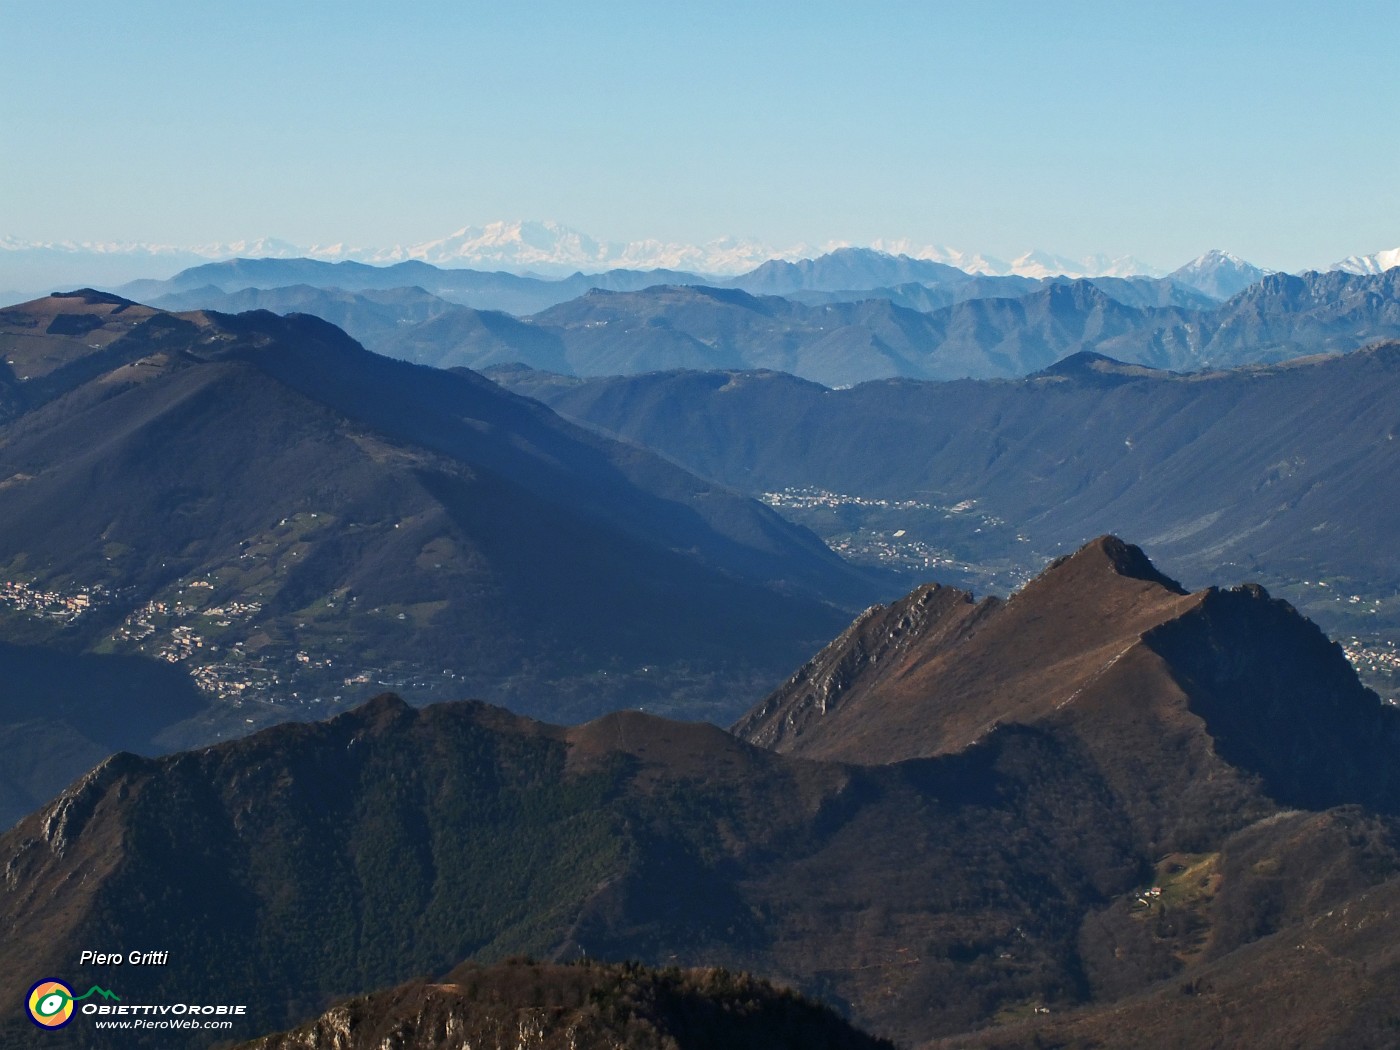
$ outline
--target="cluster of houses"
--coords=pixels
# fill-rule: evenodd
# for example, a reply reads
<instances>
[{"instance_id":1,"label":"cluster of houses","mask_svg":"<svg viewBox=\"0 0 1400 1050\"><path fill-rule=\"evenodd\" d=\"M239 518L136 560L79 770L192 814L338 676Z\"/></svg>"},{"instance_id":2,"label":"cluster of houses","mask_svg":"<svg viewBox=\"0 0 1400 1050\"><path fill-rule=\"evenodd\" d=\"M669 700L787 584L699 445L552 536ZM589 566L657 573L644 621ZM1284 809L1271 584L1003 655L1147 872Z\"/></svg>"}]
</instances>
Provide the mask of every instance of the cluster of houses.
<instances>
[{"instance_id":1,"label":"cluster of houses","mask_svg":"<svg viewBox=\"0 0 1400 1050\"><path fill-rule=\"evenodd\" d=\"M1400 688L1400 653L1395 642L1390 640L1366 641L1354 636L1340 644L1348 660L1358 672L1369 672L1369 684L1379 689L1376 679L1389 680L1393 694L1388 697L1382 693L1382 697L1388 704L1400 706L1400 696L1394 695L1394 691Z\"/></svg>"},{"instance_id":2,"label":"cluster of houses","mask_svg":"<svg viewBox=\"0 0 1400 1050\"><path fill-rule=\"evenodd\" d=\"M776 508L803 509L826 507L856 506L911 510L932 510L932 505L911 500L901 501L837 493L818 488L798 487L789 487L777 492L765 492L760 495L760 500L768 505ZM950 509L956 512L972 507L976 500L967 500Z\"/></svg>"},{"instance_id":3,"label":"cluster of houses","mask_svg":"<svg viewBox=\"0 0 1400 1050\"><path fill-rule=\"evenodd\" d=\"M42 589L22 580L0 581L0 604L36 617L45 617L63 621L74 620L105 600L109 596L107 591L100 586L83 588L72 592Z\"/></svg>"},{"instance_id":4,"label":"cluster of houses","mask_svg":"<svg viewBox=\"0 0 1400 1050\"><path fill-rule=\"evenodd\" d=\"M875 560L907 570L939 569L966 569L970 567L950 557L948 552L939 550L921 541L906 538L904 530L898 530L889 536L879 533L857 534L847 538L835 539L827 542L831 549L845 558L859 561Z\"/></svg>"}]
</instances>

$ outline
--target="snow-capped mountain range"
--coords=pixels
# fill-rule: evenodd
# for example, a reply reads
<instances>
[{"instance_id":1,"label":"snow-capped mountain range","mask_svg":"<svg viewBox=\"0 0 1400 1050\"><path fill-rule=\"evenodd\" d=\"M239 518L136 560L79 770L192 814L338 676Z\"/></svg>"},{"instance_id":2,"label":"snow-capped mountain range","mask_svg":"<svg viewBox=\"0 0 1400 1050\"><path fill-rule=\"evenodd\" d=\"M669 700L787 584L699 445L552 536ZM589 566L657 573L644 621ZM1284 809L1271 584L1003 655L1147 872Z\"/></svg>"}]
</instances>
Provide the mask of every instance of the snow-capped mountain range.
<instances>
[{"instance_id":1,"label":"snow-capped mountain range","mask_svg":"<svg viewBox=\"0 0 1400 1050\"><path fill-rule=\"evenodd\" d=\"M851 245L846 241L776 247L755 240L725 237L699 245L650 240L624 242L602 241L556 222L516 221L464 227L446 237L387 249L339 244L305 246L274 238L186 246L106 242L30 242L0 235L0 291L35 292L78 282L110 287L139 277L163 278L202 262L234 258L302 258L382 264L418 260L444 267L501 270L551 277L616 269L685 271L702 275L731 276L747 272L768 261L809 259ZM886 253L947 264L972 273L1033 277L1163 276L1165 272L1128 255L1116 258L1100 255L1074 258L1035 249L1009 260L905 239L875 240L868 247ZM1171 274L1214 295L1236 285L1243 287L1267 272L1224 252L1212 251ZM1356 273L1376 273L1400 264L1399 248L1366 256L1351 256L1330 268Z\"/></svg>"},{"instance_id":2,"label":"snow-capped mountain range","mask_svg":"<svg viewBox=\"0 0 1400 1050\"><path fill-rule=\"evenodd\" d=\"M188 246L100 242L26 242L0 236L0 252L35 254L51 259L89 255L113 261L121 257L186 266L195 262L232 258L311 258L334 262L350 260L377 265L418 259L439 266L506 270L552 276L617 269L666 269L720 276L740 275L772 259L792 261L812 258L852 244L844 241L776 247L751 239L725 237L697 245L651 240L624 242L602 241L556 222L518 221L463 228L443 238L388 249L338 244L304 246L273 238ZM1077 259L1035 249L1008 261L983 254L901 239L873 241L869 248L949 264L976 274L1037 276L1161 276L1161 271L1135 258L1097 255Z\"/></svg>"},{"instance_id":3,"label":"snow-capped mountain range","mask_svg":"<svg viewBox=\"0 0 1400 1050\"><path fill-rule=\"evenodd\" d=\"M908 239L888 240L878 239L868 247L895 255L906 255L912 258L935 261L973 273L997 276L1013 275L1039 278L1055 276L1092 277L1162 276L1165 272L1132 256L1112 257L1100 254L1074 258L1040 250L1029 251L1008 261L992 256L940 246L921 245Z\"/></svg>"},{"instance_id":4,"label":"snow-capped mountain range","mask_svg":"<svg viewBox=\"0 0 1400 1050\"><path fill-rule=\"evenodd\" d=\"M1400 265L1400 247L1364 256L1351 256L1334 264L1330 269L1359 274L1372 274L1381 273Z\"/></svg>"}]
</instances>

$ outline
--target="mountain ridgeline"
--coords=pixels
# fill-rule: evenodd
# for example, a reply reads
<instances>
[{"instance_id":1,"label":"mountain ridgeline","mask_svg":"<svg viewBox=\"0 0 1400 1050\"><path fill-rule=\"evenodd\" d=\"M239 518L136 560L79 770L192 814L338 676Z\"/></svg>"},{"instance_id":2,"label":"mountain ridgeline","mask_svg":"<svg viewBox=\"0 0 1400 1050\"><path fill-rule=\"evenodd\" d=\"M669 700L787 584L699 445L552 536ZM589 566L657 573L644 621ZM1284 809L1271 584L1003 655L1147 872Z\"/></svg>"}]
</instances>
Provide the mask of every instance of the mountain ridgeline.
<instances>
[{"instance_id":1,"label":"mountain ridgeline","mask_svg":"<svg viewBox=\"0 0 1400 1050\"><path fill-rule=\"evenodd\" d=\"M1391 553L1400 542L1392 507L1400 502L1400 449L1394 405L1400 396L1400 343L1389 342L1337 357L1180 376L1083 353L1023 380L935 383L888 379L838 391L775 372L680 372L586 380L515 369L492 370L494 378L572 418L657 451L701 474L770 500L835 543L860 541L881 556L907 549L906 570L952 583L967 566L1011 565L1024 572L1104 531L1143 536L1159 559L1196 585L1222 572L1254 578L1285 594L1337 637L1400 630L1400 569Z\"/></svg>"},{"instance_id":2,"label":"mountain ridgeline","mask_svg":"<svg viewBox=\"0 0 1400 1050\"><path fill-rule=\"evenodd\" d=\"M265 309L310 312L340 324L376 352L439 367L517 364L586 377L671 369L778 369L831 386L892 377L940 380L1023 376L1084 350L1172 371L1274 362L1320 352L1351 350L1379 338L1400 338L1399 269L1377 273L1270 274L1223 252L1210 252L1165 278L1036 278L969 274L944 264L860 249L843 249L814 260L769 263L727 281L668 271L614 271L553 281L405 263L390 267L294 260L240 260L197 267L167 282L136 282L122 293L170 309Z\"/></svg>"},{"instance_id":3,"label":"mountain ridgeline","mask_svg":"<svg viewBox=\"0 0 1400 1050\"><path fill-rule=\"evenodd\" d=\"M462 329L447 337L451 314L382 345L383 352L441 365L461 364L477 368L511 361L581 375L631 374L668 369L776 369L834 387L889 377L935 380L1020 377L1046 368L1075 353L1091 351L1133 363L1177 371L1275 362L1322 352L1352 350L1381 338L1400 338L1400 268L1375 277L1344 274L1270 275L1213 309L1127 305L1087 280L1051 284L1019 298L975 298L923 313L878 297L808 306L778 297L702 288L659 287L637 292L595 292L530 317L531 341L515 328L472 338ZM550 338L552 353L540 357L539 340Z\"/></svg>"},{"instance_id":4,"label":"mountain ridgeline","mask_svg":"<svg viewBox=\"0 0 1400 1050\"><path fill-rule=\"evenodd\" d=\"M838 761L891 762L965 750L999 724L1050 724L1076 735L1090 752L1107 742L1128 763L1169 760L1145 779L1171 785L1170 796L1192 806L1191 795L1241 774L1256 776L1274 799L1315 810L1354 801L1388 812L1400 805L1400 780L1387 759L1400 744L1400 710L1382 705L1355 680L1341 651L1314 626L1255 585L1189 593L1154 568L1139 549L1105 536L1052 566L1011 598L975 601L966 593L930 584L889 607L875 607L734 727L739 738L786 753ZM1182 721L1188 715L1204 724L1214 753L1173 752L1167 741L1186 742ZM1157 799L1152 819L1160 819L1173 803ZM1105 770L1118 760L1106 752L1095 760ZM1259 663L1245 671L1242 653Z\"/></svg>"},{"instance_id":5,"label":"mountain ridgeline","mask_svg":"<svg viewBox=\"0 0 1400 1050\"><path fill-rule=\"evenodd\" d=\"M495 1024L543 1001L552 1022L583 1008L589 970L543 973L524 998L485 995L494 971L451 970L523 953L558 962L586 957L755 972L840 1007L858 1026L904 1045L1024 1045L1070 1021L1090 1027L1128 1003L1186 1029L1203 1013L1241 1035L1232 1045L1264 1048L1236 1022L1256 1009L1228 974L1292 945L1347 945L1349 995L1309 1006L1305 992L1331 956L1294 953L1272 985L1319 1036L1379 1049L1399 1020L1391 900L1400 872L1400 782L1393 765L1400 715L1360 686L1339 650L1288 605L1252 586L1187 594L1134 547L1106 536L1055 564L1007 602L930 586L864 616L739 723L736 733L624 711L565 730L472 702L415 709L388 695L325 723L278 726L244 739L159 760L118 754L0 838L0 918L13 933L0 948L1 997L22 994L27 973L68 972L78 984L112 979L100 966L72 972L79 946L158 942L171 950L168 966L121 973L128 996L204 996L236 990L262 1029L305 1023L296 1046L417 1032L406 1046L438 1046L421 1032ZM332 997L359 994L425 974L450 976L345 1004L316 1020ZM24 1031L9 1027L0 1045L23 1045Z\"/></svg>"},{"instance_id":6,"label":"mountain ridgeline","mask_svg":"<svg viewBox=\"0 0 1400 1050\"><path fill-rule=\"evenodd\" d=\"M202 296L305 286L356 293L417 287L443 299L478 309L528 315L578 297L590 290L635 291L660 285L685 285L735 289L755 295L799 296L812 294L874 298L894 287L919 287L953 301L996 296L1014 297L1075 277L1004 275L966 271L943 263L864 248L841 248L814 258L795 261L772 259L738 276L726 277L671 268L633 269L612 268L599 272L576 272L560 278L436 265L417 260L381 265L296 258L241 258L191 267L166 280L137 280L114 290L147 303L166 296ZM1176 299L1180 305L1205 305L1228 296L1198 290L1196 285L1221 284L1215 277L1224 253L1211 253L1177 271L1169 281L1141 276L1104 276L1087 278L1106 290L1113 289L1126 298L1165 305ZM1052 260L1045 260L1040 274L1054 273Z\"/></svg>"},{"instance_id":7,"label":"mountain ridgeline","mask_svg":"<svg viewBox=\"0 0 1400 1050\"><path fill-rule=\"evenodd\" d=\"M728 721L886 585L843 562L813 535L753 501L691 475L653 454L598 436L473 374L438 372L369 354L337 329L310 316L166 314L98 293L76 293L0 310L0 617L6 642L23 649L107 658L114 673L138 666L114 658L143 656L183 675L138 674L115 693L159 692L132 725L146 725L147 735L101 736L92 744L147 749L157 712L187 720L201 695L227 714L243 706L250 721L324 711L391 686L419 697L477 695L562 720L580 720L617 707L653 704ZM41 791L3 783L11 821L55 789L55 775L32 777L18 760L6 772ZM6 674L5 716L19 719L33 702L10 692L23 677L18 650L0 650ZM57 771L65 783L95 758L90 748Z\"/></svg>"}]
</instances>

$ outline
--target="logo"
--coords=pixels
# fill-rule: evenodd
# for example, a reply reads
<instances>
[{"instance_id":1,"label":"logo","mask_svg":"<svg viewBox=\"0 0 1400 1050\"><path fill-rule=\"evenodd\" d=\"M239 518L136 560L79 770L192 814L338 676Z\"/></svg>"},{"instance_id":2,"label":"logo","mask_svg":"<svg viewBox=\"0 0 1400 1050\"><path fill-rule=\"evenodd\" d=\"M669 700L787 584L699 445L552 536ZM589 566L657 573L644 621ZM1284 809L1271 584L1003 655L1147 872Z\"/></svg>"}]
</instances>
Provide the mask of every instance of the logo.
<instances>
[{"instance_id":1,"label":"logo","mask_svg":"<svg viewBox=\"0 0 1400 1050\"><path fill-rule=\"evenodd\" d=\"M95 985L82 995L76 997L69 986L55 979L44 979L33 985L28 993L27 1004L30 1019L38 1026L49 1029L62 1028L71 1021L75 1008L74 1004L96 994L104 999L121 1001L114 993Z\"/></svg>"}]
</instances>

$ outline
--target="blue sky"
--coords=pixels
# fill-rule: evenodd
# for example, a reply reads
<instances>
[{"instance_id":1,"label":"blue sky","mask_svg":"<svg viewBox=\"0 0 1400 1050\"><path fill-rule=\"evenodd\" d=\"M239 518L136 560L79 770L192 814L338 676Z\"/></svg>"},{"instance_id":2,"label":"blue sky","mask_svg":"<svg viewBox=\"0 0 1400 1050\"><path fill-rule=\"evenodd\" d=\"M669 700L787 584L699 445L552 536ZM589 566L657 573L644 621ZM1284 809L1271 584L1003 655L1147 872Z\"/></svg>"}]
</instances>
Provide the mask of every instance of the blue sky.
<instances>
[{"instance_id":1,"label":"blue sky","mask_svg":"<svg viewBox=\"0 0 1400 1050\"><path fill-rule=\"evenodd\" d=\"M1007 256L1035 246L1070 254L1127 252L1168 268L1215 246L1276 268L1297 269L1400 244L1400 3L768 3L154 3L0 1L0 234L26 239L139 240L186 244L269 235L304 243L409 244L496 219L553 218L602 238L695 241L736 234L778 244L903 237Z\"/></svg>"}]
</instances>

